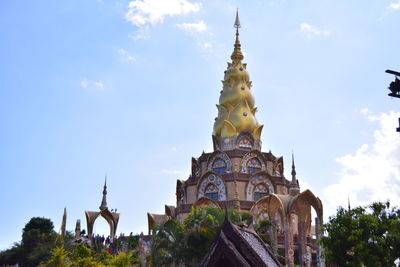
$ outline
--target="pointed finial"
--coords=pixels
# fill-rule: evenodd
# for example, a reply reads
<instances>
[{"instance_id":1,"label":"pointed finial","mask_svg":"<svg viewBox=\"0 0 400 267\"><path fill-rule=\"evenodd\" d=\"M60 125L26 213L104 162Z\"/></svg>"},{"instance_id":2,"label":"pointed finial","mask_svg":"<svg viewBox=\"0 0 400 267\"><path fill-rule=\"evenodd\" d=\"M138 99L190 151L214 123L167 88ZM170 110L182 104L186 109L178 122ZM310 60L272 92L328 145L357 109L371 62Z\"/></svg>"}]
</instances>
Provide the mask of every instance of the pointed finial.
<instances>
[{"instance_id":1,"label":"pointed finial","mask_svg":"<svg viewBox=\"0 0 400 267\"><path fill-rule=\"evenodd\" d=\"M289 191L290 195L294 196L300 193L300 189L297 182L295 166L294 159L294 154L292 150L292 173L291 171L292 179L290 185Z\"/></svg>"},{"instance_id":2,"label":"pointed finial","mask_svg":"<svg viewBox=\"0 0 400 267\"><path fill-rule=\"evenodd\" d=\"M238 29L239 28L241 27L238 13L238 9L237 7L236 17L234 27Z\"/></svg>"},{"instance_id":3,"label":"pointed finial","mask_svg":"<svg viewBox=\"0 0 400 267\"><path fill-rule=\"evenodd\" d=\"M238 13L238 11L237 9L236 16L234 26L236 29L236 38L234 46L234 50L231 56L232 61L234 64L240 62L244 57L241 51L241 45L239 39L239 30L238 30L241 26Z\"/></svg>"},{"instance_id":4,"label":"pointed finial","mask_svg":"<svg viewBox=\"0 0 400 267\"><path fill-rule=\"evenodd\" d=\"M104 210L108 208L107 206L107 202L106 198L107 194L107 174L105 177L105 181L103 189L103 195L101 204L99 208L100 210Z\"/></svg>"},{"instance_id":5,"label":"pointed finial","mask_svg":"<svg viewBox=\"0 0 400 267\"><path fill-rule=\"evenodd\" d=\"M292 173L291 171L292 177L292 183L293 181L293 177L295 180L296 174L294 159L294 154L292 150Z\"/></svg>"}]
</instances>

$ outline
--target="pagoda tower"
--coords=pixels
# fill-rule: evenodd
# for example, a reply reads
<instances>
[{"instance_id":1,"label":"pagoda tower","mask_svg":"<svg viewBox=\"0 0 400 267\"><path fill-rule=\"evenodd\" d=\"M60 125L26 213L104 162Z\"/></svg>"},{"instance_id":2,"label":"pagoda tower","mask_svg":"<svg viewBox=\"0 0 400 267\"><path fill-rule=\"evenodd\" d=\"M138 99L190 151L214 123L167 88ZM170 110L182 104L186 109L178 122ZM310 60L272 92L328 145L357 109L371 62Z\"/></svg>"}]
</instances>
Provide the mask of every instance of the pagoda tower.
<instances>
[{"instance_id":1,"label":"pagoda tower","mask_svg":"<svg viewBox=\"0 0 400 267\"><path fill-rule=\"evenodd\" d=\"M319 256L321 252L317 244L318 234L317 230L322 224L322 202L309 189L301 192L296 174L293 154L292 163L291 180L286 179L284 175L284 162L282 157L278 157L269 152L262 152L261 134L264 126L257 121L256 116L255 98L252 92L252 83L243 55L239 38L240 19L237 12L234 26L236 30L236 36L233 51L222 81L222 88L217 106L218 114L214 123L212 138L214 151L209 153L203 153L198 157L191 160L191 173L187 180L177 180L176 189L176 206L165 205L165 214L148 214L149 235L153 226L169 219L182 220L187 217L193 207L205 205L218 208L235 208L252 214L255 224L266 219L275 221L278 227L270 233L274 243L273 250L285 256L287 265L314 266L323 264ZM315 220L316 225L312 225L311 211L312 207L318 216Z\"/></svg>"}]
</instances>

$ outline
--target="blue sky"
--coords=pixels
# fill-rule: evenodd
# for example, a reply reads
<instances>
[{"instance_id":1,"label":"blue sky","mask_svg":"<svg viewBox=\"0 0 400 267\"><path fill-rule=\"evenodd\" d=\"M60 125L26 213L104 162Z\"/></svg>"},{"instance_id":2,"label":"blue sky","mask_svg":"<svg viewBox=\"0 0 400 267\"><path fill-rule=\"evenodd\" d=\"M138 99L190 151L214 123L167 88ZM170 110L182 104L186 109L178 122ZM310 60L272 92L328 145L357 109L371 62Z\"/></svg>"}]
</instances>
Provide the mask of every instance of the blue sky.
<instances>
[{"instance_id":1,"label":"blue sky","mask_svg":"<svg viewBox=\"0 0 400 267\"><path fill-rule=\"evenodd\" d=\"M21 230L32 216L50 217L59 230L64 206L68 212L67 228L73 231L77 218L85 225L84 210L98 210L105 174L108 174L108 204L122 213L118 232L145 232L147 228L146 212L162 213L164 204L174 204L176 179L186 179L189 173L191 158L212 150L211 133L224 71L233 47L235 10L239 8L242 27L240 31L242 47L254 87L258 121L265 125L262 138L264 149L284 158L288 178L291 150L295 153L297 173L302 189L310 188L324 203L326 217L332 214L338 205L347 205L348 195L354 205L389 199L398 206L400 199L400 135L395 132L400 101L388 98L386 89L393 77L383 72L387 69L400 70L399 45L400 4L399 0L343 1L314 0L216 1L176 0L94 1L1 1L0 6L0 190L0 211L4 219L0 221L0 250L21 239ZM106 224L100 221L94 230L106 234Z\"/></svg>"}]
</instances>

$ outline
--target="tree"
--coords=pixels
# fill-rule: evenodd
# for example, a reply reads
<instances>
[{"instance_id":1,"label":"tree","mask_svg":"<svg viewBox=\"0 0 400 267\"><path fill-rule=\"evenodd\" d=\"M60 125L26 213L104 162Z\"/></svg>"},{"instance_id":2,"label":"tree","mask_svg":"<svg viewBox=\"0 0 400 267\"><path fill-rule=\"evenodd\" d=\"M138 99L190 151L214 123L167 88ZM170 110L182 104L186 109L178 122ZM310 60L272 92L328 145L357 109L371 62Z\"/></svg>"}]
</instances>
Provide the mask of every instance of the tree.
<instances>
[{"instance_id":1,"label":"tree","mask_svg":"<svg viewBox=\"0 0 400 267\"><path fill-rule=\"evenodd\" d=\"M22 241L19 243L15 243L12 248L0 253L0 264L8 264L13 265L17 263L24 267L36 267L40 263L49 259L51 255L51 251L54 247L54 245L57 235L53 229L54 227L52 221L49 219L37 217L33 217L24 227L22 233Z\"/></svg>"},{"instance_id":2,"label":"tree","mask_svg":"<svg viewBox=\"0 0 400 267\"><path fill-rule=\"evenodd\" d=\"M365 207L359 207L352 209L346 210L340 207L336 215L329 218L329 222L321 228L328 234L321 238L321 243L325 248L325 254L326 258L329 263L334 263L340 266L352 266L356 267L361 266L372 266L376 267L383 266L395 266L394 261L400 257L400 210L394 207L390 208L390 202L383 203L377 202Z\"/></svg>"}]
</instances>

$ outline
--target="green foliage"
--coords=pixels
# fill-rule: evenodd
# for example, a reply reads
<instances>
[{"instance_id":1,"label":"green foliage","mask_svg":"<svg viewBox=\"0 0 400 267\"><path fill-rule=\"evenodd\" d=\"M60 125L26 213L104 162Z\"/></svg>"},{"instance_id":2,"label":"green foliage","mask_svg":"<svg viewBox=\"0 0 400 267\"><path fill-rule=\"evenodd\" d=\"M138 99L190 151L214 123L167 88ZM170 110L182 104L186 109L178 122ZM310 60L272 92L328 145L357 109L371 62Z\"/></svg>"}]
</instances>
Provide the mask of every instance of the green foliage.
<instances>
[{"instance_id":1,"label":"green foliage","mask_svg":"<svg viewBox=\"0 0 400 267\"><path fill-rule=\"evenodd\" d=\"M77 244L71 252L66 251L63 247L57 248L53 250L52 255L49 261L40 266L43 267L106 267L110 266L115 267L129 267L134 266L140 263L133 253L120 253L119 255L113 256L111 255L105 250L99 253L97 253L89 248L82 244Z\"/></svg>"},{"instance_id":2,"label":"green foliage","mask_svg":"<svg viewBox=\"0 0 400 267\"><path fill-rule=\"evenodd\" d=\"M58 247L53 249L52 251L52 255L48 262L44 264L43 264L39 267L66 267L71 266L67 261L69 254L64 248L63 245L62 247Z\"/></svg>"},{"instance_id":3,"label":"green foliage","mask_svg":"<svg viewBox=\"0 0 400 267\"><path fill-rule=\"evenodd\" d=\"M25 267L36 267L42 262L47 261L51 255L51 251L54 247L54 243L58 235L53 230L54 227L52 221L49 219L37 217L33 217L24 227L22 233L22 239L21 243L16 243L12 248L0 253L0 265L7 264L13 265L17 263Z\"/></svg>"},{"instance_id":4,"label":"green foliage","mask_svg":"<svg viewBox=\"0 0 400 267\"><path fill-rule=\"evenodd\" d=\"M178 264L182 258L184 249L183 230L183 224L173 220L169 220L164 223L158 226L154 230L154 235L151 242L152 257L152 261L155 266L171 265L174 263Z\"/></svg>"},{"instance_id":5,"label":"green foliage","mask_svg":"<svg viewBox=\"0 0 400 267\"><path fill-rule=\"evenodd\" d=\"M120 253L120 254L114 257L110 260L110 266L121 267L130 267L134 265L140 263L140 261L131 253Z\"/></svg>"},{"instance_id":6,"label":"green foliage","mask_svg":"<svg viewBox=\"0 0 400 267\"><path fill-rule=\"evenodd\" d=\"M321 238L321 243L326 249L325 254L327 261L331 263L335 263L340 266L352 266L356 267L361 266L372 266L376 267L383 266L395 266L394 261L400 257L400 210L395 208L390 208L390 203L381 203L377 202L372 204L367 207L359 207L349 210L339 208L336 215L329 218L329 222L323 226L323 231L326 231L328 235Z\"/></svg>"},{"instance_id":7,"label":"green foliage","mask_svg":"<svg viewBox=\"0 0 400 267\"><path fill-rule=\"evenodd\" d=\"M53 223L49 219L34 217L25 226L22 235L22 241L19 243L15 243L13 247L0 253L0 266L6 265L14 265L18 262L20 267L34 267L38 266L43 267L102 267L115 266L119 267L126 266L133 266L139 262L135 255L131 253L112 256L107 251L103 250L97 253L81 243L76 245L70 242L73 238L72 232L66 232L64 244L61 241L61 237L53 229ZM132 236L131 244L131 247L137 247L138 239Z\"/></svg>"},{"instance_id":8,"label":"green foliage","mask_svg":"<svg viewBox=\"0 0 400 267\"><path fill-rule=\"evenodd\" d=\"M140 236L138 235L129 235L128 238L128 250L133 250L137 248L139 244L139 240Z\"/></svg>"},{"instance_id":9,"label":"green foliage","mask_svg":"<svg viewBox=\"0 0 400 267\"><path fill-rule=\"evenodd\" d=\"M0 265L13 265L18 262L20 262L20 260L26 253L25 249L23 249L19 243L15 243L13 247L0 253Z\"/></svg>"}]
</instances>

